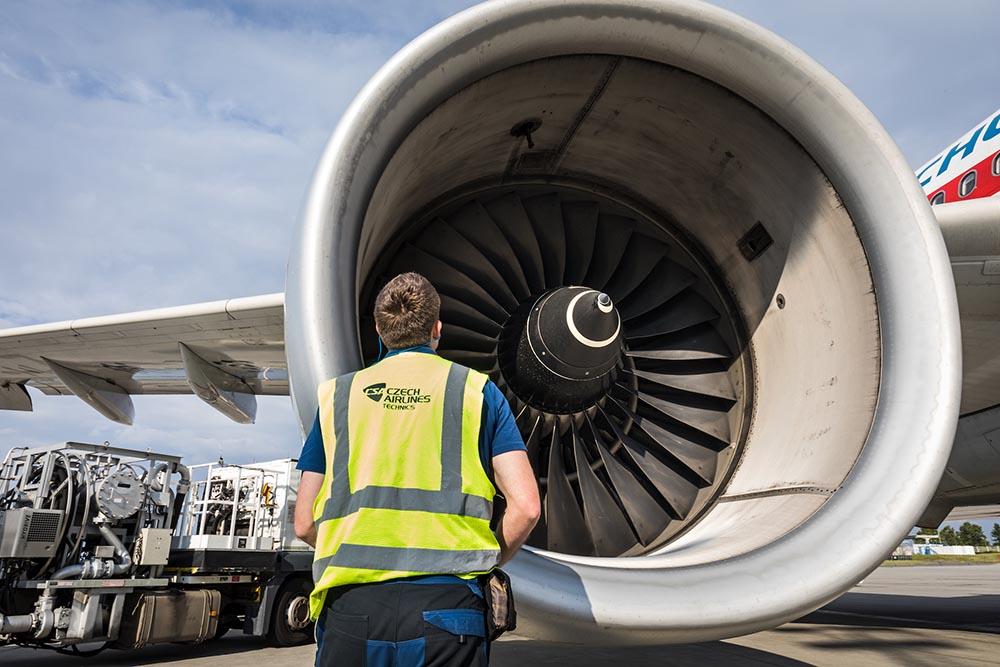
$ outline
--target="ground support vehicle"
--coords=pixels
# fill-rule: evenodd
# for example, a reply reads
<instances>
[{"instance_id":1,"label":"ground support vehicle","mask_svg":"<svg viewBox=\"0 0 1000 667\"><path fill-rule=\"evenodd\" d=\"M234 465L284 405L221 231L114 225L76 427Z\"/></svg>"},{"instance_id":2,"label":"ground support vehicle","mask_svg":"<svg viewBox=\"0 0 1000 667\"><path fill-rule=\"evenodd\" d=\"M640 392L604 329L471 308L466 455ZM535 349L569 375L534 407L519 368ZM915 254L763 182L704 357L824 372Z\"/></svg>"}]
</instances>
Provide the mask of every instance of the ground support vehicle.
<instances>
[{"instance_id":1,"label":"ground support vehicle","mask_svg":"<svg viewBox=\"0 0 1000 667\"><path fill-rule=\"evenodd\" d=\"M186 467L176 456L91 444L68 442L47 447L11 449L0 467L0 642L79 652L79 647L131 649L162 642L201 642L233 629L270 637L279 645L307 642L312 636L308 613L312 551L294 536L293 515L298 476L293 458L249 465L215 463Z\"/></svg>"}]
</instances>

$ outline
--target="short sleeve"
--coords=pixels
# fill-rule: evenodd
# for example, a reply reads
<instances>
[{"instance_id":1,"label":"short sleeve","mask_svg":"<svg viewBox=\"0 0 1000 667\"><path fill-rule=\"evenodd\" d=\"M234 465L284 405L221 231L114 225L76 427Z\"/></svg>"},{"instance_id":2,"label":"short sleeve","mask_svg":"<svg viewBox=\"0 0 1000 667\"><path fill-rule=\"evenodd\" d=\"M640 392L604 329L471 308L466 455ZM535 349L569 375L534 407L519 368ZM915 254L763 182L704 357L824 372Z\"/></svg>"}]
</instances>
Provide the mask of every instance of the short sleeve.
<instances>
[{"instance_id":1,"label":"short sleeve","mask_svg":"<svg viewBox=\"0 0 1000 667\"><path fill-rule=\"evenodd\" d=\"M325 452L323 444L323 440L319 417L318 409L316 415L313 425L307 438L303 446L296 468L301 471L316 472L314 473L325 474L326 470Z\"/></svg>"},{"instance_id":2,"label":"short sleeve","mask_svg":"<svg viewBox=\"0 0 1000 667\"><path fill-rule=\"evenodd\" d=\"M512 451L526 451L526 446L514 418L509 403L496 385L492 381L488 381L484 387L484 404L486 408L487 418L484 424L487 428L488 448L490 458Z\"/></svg>"}]
</instances>

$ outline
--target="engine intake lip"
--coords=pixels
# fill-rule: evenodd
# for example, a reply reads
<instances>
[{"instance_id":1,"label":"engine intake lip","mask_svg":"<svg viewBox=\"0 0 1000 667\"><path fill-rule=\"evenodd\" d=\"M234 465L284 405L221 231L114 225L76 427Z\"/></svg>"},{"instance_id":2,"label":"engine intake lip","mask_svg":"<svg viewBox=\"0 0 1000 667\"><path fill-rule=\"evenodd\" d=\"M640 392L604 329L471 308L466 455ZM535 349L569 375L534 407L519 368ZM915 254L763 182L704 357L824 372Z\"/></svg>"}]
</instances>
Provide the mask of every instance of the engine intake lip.
<instances>
[{"instance_id":1,"label":"engine intake lip","mask_svg":"<svg viewBox=\"0 0 1000 667\"><path fill-rule=\"evenodd\" d=\"M838 596L871 570L911 527L933 493L949 453L957 421L961 374L960 338L954 285L946 250L928 204L907 163L875 118L837 79L788 42L722 9L672 0L634 0L628 3L539 1L493 3L468 9L417 38L376 74L351 105L328 144L317 169L290 258L286 294L286 344L293 397L304 429L313 421L318 383L360 365L357 294L362 221L382 171L409 131L437 105L471 83L518 63L571 54L620 54L679 67L733 91L780 124L821 166L851 217L866 254L876 295L882 358L878 399L868 437L857 463L834 495L810 518L770 544L735 558L678 567L662 556L623 560L565 557L543 552L522 553L509 567L519 586L524 629L532 635L581 641L682 642L710 640L752 632L796 618ZM819 548L849 522L853 529L837 550Z\"/></svg>"}]
</instances>

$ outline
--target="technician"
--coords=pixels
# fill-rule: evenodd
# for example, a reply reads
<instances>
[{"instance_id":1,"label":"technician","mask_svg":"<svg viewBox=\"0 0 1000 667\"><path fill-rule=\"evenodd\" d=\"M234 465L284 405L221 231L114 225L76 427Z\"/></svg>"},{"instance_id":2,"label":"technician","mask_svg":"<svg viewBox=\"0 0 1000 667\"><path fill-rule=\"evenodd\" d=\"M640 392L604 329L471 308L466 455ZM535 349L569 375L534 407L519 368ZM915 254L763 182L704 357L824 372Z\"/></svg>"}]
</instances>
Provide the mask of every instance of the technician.
<instances>
[{"instance_id":1,"label":"technician","mask_svg":"<svg viewBox=\"0 0 1000 667\"><path fill-rule=\"evenodd\" d=\"M417 273L403 273L386 284L375 300L374 316L377 332L389 353L371 367L324 382L318 389L318 413L297 465L302 472L295 512L295 534L315 547L310 611L317 624L317 666L419 667L425 665L488 665L483 595L475 577L511 559L525 541L539 517L538 490L523 442L506 399L486 375L443 359L435 353L441 335L440 298L428 280ZM507 507L494 533L489 526L496 489L504 494Z\"/></svg>"}]
</instances>

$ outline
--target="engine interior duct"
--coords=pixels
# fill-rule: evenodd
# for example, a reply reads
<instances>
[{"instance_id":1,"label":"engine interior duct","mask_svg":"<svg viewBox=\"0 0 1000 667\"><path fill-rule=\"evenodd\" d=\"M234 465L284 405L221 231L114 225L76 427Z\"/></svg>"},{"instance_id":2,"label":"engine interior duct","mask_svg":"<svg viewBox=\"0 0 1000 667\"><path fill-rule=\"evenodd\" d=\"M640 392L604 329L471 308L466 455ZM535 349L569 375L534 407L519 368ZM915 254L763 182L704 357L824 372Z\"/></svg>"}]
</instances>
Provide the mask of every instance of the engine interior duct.
<instances>
[{"instance_id":1,"label":"engine interior duct","mask_svg":"<svg viewBox=\"0 0 1000 667\"><path fill-rule=\"evenodd\" d=\"M371 313L375 293L390 277L409 270L431 277L442 296L442 320L447 323L439 348L441 355L489 374L510 401L539 479L545 506L544 519L528 543L563 553L617 557L649 552L691 523L717 494L737 457L746 423L749 355L742 355L736 313L719 278L689 248L690 243L640 213L595 192L549 182L487 187L434 210L395 236L396 243L382 250L362 292L362 313ZM361 316L364 357L376 356L374 322Z\"/></svg>"},{"instance_id":2,"label":"engine interior duct","mask_svg":"<svg viewBox=\"0 0 1000 667\"><path fill-rule=\"evenodd\" d=\"M576 641L698 641L740 634L787 621L836 597L873 569L911 527L935 489L954 436L960 372L957 310L947 254L926 200L898 150L868 111L830 74L778 37L711 5L672 1L566 2L525 0L476 6L434 28L397 54L360 93L333 135L317 170L288 268L286 338L293 397L305 427L312 423L318 383L374 359L377 352L370 307L381 284L402 270L426 274L442 294L442 355L491 374L514 408L543 492L544 520L512 565L524 630L533 636Z\"/></svg>"}]
</instances>

